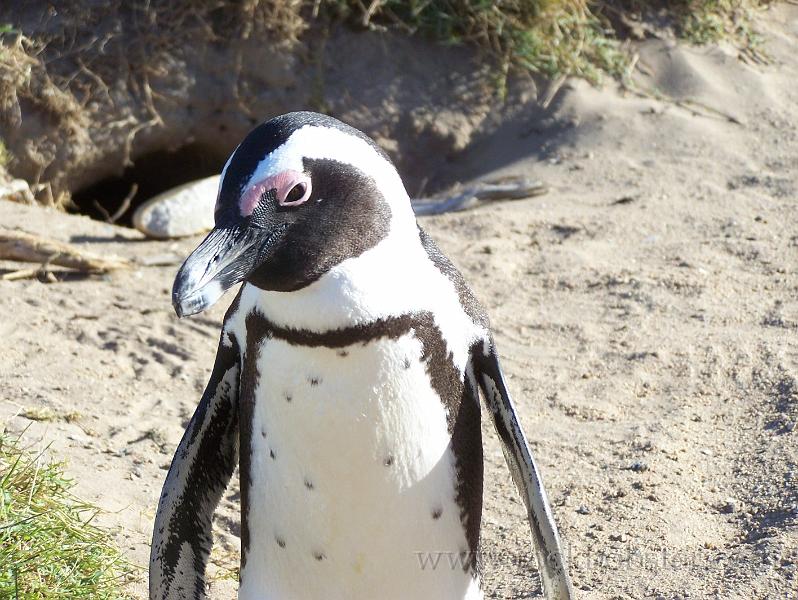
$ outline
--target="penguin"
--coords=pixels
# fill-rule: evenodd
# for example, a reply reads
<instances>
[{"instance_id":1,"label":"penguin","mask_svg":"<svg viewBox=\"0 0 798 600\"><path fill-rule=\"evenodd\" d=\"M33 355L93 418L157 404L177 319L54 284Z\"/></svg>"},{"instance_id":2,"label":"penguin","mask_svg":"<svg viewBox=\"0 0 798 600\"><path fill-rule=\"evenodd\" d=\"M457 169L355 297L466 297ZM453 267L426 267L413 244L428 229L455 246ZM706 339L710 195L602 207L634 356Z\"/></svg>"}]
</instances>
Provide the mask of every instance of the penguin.
<instances>
[{"instance_id":1,"label":"penguin","mask_svg":"<svg viewBox=\"0 0 798 600\"><path fill-rule=\"evenodd\" d=\"M207 387L175 453L160 496L151 546L149 586L151 600L197 599L206 597L205 570L212 547L212 515L237 466L240 475L241 543L239 599L248 600L482 599L480 548L483 466L479 395L481 390L527 512L545 598L572 599L573 590L550 505L503 376L487 315L457 270L418 225L402 180L387 155L365 134L327 115L295 111L272 119L254 128L233 152L223 169L214 213L215 227L179 268L171 296L178 317L197 314L217 302L229 288L242 284L224 319L215 363Z\"/></svg>"}]
</instances>

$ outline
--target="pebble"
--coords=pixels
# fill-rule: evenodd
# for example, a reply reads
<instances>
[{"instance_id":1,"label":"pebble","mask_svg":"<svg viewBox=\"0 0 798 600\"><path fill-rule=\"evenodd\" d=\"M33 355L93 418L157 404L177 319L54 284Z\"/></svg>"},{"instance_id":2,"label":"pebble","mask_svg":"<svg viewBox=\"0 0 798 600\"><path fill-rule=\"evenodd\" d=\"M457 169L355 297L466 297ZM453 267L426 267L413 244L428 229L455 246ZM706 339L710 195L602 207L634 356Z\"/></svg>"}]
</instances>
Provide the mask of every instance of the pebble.
<instances>
[{"instance_id":1,"label":"pebble","mask_svg":"<svg viewBox=\"0 0 798 600\"><path fill-rule=\"evenodd\" d=\"M724 513L728 514L732 514L739 511L739 503L736 499L732 498L726 498L723 503L721 510Z\"/></svg>"}]
</instances>

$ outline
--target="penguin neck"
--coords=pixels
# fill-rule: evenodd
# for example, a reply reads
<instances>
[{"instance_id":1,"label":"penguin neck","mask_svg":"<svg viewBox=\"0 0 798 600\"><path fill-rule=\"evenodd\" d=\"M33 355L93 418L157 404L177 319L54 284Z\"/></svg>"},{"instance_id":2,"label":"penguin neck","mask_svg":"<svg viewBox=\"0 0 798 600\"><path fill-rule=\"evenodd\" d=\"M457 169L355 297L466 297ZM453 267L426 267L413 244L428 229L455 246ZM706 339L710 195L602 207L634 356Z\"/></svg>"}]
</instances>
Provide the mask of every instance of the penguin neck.
<instances>
[{"instance_id":1,"label":"penguin neck","mask_svg":"<svg viewBox=\"0 0 798 600\"><path fill-rule=\"evenodd\" d=\"M410 219L393 219L389 234L374 246L357 256L344 260L308 286L295 291L287 292L264 290L247 283L241 292L241 306L245 313L255 310L275 325L297 329L321 332L369 323L382 318L415 312L425 308L425 281L439 274L422 246L417 225L411 211Z\"/></svg>"}]
</instances>

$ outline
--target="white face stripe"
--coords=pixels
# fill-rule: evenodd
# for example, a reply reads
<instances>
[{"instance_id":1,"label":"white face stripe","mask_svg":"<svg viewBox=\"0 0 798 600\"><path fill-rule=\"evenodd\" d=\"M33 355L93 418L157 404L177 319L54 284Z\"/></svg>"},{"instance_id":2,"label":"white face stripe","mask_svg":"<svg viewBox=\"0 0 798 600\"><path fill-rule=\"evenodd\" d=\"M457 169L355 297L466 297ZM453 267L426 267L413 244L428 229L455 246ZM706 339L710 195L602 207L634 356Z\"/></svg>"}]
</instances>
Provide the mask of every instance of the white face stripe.
<instances>
[{"instance_id":1,"label":"white face stripe","mask_svg":"<svg viewBox=\"0 0 798 600\"><path fill-rule=\"evenodd\" d=\"M398 173L393 165L365 140L335 128L312 125L306 125L293 132L285 142L261 160L245 185L244 191L273 175L288 170L304 172L303 158L332 160L351 165L373 179L377 187L383 194L391 210L391 229L398 228L415 230L415 217L406 191Z\"/></svg>"}]
</instances>

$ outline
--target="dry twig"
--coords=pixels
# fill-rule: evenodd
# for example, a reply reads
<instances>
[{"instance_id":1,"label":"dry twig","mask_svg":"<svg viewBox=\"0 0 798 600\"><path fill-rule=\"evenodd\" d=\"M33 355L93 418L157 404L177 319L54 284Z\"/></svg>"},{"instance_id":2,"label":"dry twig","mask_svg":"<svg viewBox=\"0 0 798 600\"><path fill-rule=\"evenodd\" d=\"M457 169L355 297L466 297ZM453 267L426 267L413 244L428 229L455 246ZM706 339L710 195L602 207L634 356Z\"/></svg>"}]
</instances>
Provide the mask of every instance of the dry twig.
<instances>
[{"instance_id":1,"label":"dry twig","mask_svg":"<svg viewBox=\"0 0 798 600\"><path fill-rule=\"evenodd\" d=\"M0 229L0 259L45 264L64 267L84 272L100 273L132 267L131 263L125 259L110 257L101 257L85 251L73 245L43 238L19 231ZM23 276L20 270L18 275Z\"/></svg>"}]
</instances>

